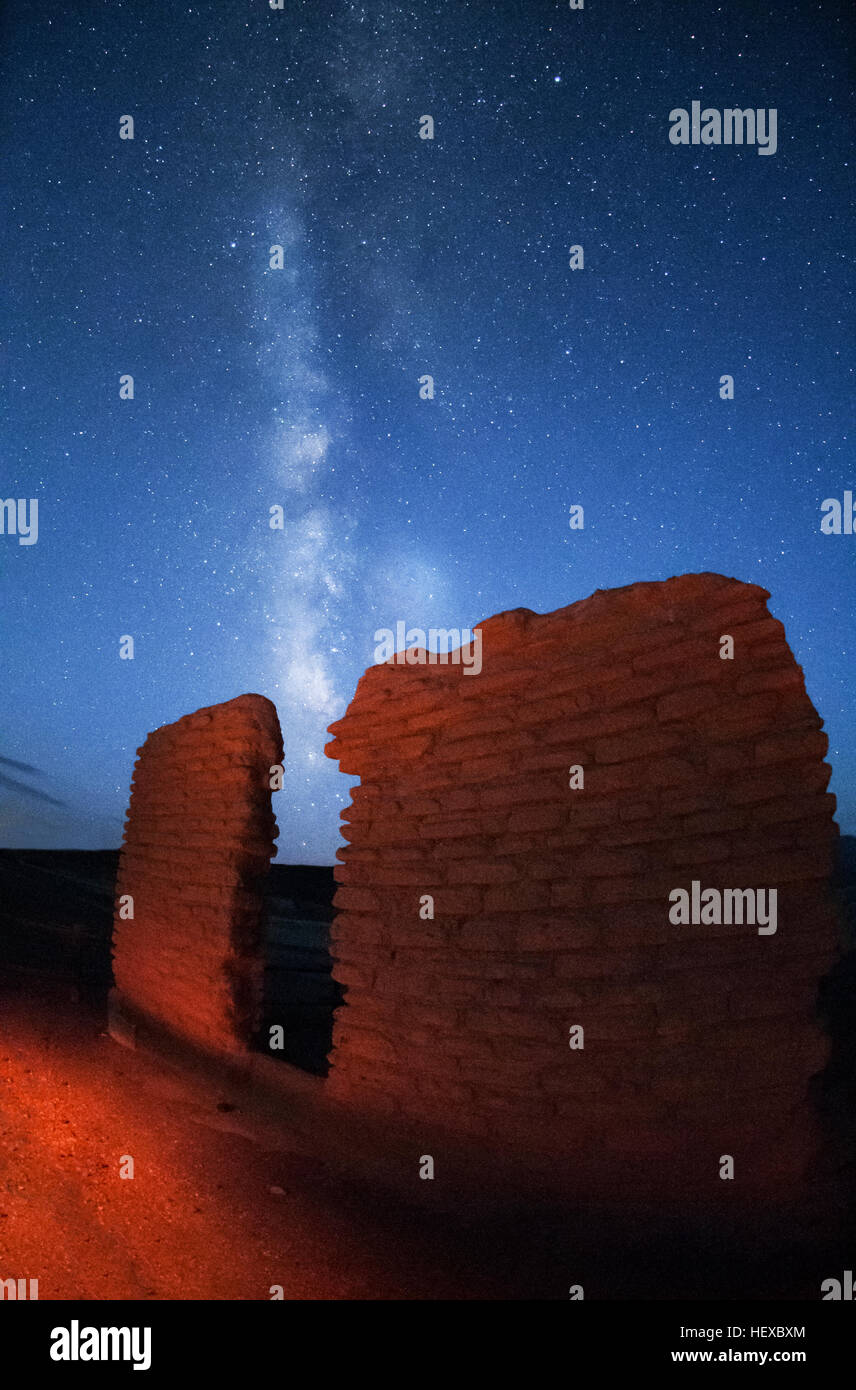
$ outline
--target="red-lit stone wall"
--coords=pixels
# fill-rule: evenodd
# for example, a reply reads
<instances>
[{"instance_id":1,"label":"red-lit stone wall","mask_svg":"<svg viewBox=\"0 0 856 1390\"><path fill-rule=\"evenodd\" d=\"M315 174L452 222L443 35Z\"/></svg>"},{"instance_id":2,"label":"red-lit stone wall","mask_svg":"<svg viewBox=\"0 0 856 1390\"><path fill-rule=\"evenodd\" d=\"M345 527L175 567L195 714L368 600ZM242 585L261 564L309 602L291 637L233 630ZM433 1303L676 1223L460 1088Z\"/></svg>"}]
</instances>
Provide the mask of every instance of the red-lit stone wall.
<instances>
[{"instance_id":1,"label":"red-lit stone wall","mask_svg":"<svg viewBox=\"0 0 856 1390\"><path fill-rule=\"evenodd\" d=\"M337 1014L329 1091L343 1101L422 1118L491 1143L590 1160L596 1171L647 1162L667 1174L703 1170L717 1180L719 1154L734 1155L738 1177L776 1183L799 1171L815 1143L806 1107L809 1078L825 1064L826 1043L813 1018L818 983L837 953L837 924L827 885L835 835L824 734L779 621L766 610L767 591L717 575L700 574L608 591L544 616L520 608L483 622L482 674L466 674L460 665L378 665L366 671L326 753L362 781L345 816L333 949L347 1001ZM700 887L778 890L777 932L763 936L751 925L676 925L670 922L670 891ZM583 1026L584 1049L570 1048L570 1028ZM583 767L584 787L570 789L571 765ZM734 637L734 659L719 656L725 635Z\"/></svg>"},{"instance_id":2,"label":"red-lit stone wall","mask_svg":"<svg viewBox=\"0 0 856 1390\"><path fill-rule=\"evenodd\" d=\"M221 1051L241 1051L247 1046L258 1019L263 965L261 934L262 883L274 853L278 831L271 807L270 768L282 761L282 740L275 706L261 696L250 694L203 709L151 733L138 753L116 885L117 913L114 922L114 976L123 1007L199 1045ZM133 896L133 920L122 920L117 905L123 895Z\"/></svg>"}]
</instances>

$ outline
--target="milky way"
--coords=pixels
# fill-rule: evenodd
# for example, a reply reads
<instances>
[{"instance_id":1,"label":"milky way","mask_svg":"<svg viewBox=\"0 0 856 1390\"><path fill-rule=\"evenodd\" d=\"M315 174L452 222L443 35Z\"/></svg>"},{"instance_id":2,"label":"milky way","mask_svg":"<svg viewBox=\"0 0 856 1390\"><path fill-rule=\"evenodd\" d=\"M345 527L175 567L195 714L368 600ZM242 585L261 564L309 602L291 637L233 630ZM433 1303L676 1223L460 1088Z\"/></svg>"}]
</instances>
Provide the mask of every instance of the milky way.
<instances>
[{"instance_id":1,"label":"milky way","mask_svg":"<svg viewBox=\"0 0 856 1390\"><path fill-rule=\"evenodd\" d=\"M39 499L39 543L2 536L3 756L38 770L39 799L14 784L2 789L0 828L6 845L117 846L135 750L150 729L249 689L276 700L286 737L287 787L277 804L283 859L330 863L349 783L323 755L326 725L343 711L384 627L463 628L511 606L547 611L603 588L695 570L717 570L767 587L827 728L842 828L856 826L856 741L852 713L855 536L820 534L821 502L855 486L846 443L849 380L845 6L727 0L724 4L520 3L343 4L228 0L187 6L153 0L36 8L17 0L7 6L0 106L6 187L5 373L10 401L0 495ZM777 110L777 150L669 141L670 111L701 107ZM135 636L135 660L119 660L121 635ZM584 506L585 530L569 529L571 506ZM121 375L134 376L134 400L119 398ZM134 140L118 138L124 114L134 116ZM720 398L722 374L734 376L734 400ZM434 140L418 137L424 115L434 119ZM584 247L584 269L569 268L574 245ZM271 246L283 246L283 269L270 268ZM283 507L283 529L269 527L272 506ZM434 399L419 398L426 374L435 381Z\"/></svg>"}]
</instances>

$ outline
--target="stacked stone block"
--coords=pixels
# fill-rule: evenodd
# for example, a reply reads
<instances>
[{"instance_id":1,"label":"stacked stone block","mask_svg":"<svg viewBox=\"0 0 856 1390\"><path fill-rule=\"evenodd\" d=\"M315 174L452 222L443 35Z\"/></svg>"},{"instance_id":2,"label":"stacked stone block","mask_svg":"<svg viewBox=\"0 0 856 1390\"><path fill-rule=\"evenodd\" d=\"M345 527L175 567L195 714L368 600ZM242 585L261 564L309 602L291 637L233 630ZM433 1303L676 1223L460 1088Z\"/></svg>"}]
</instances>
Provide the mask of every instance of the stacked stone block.
<instances>
[{"instance_id":1,"label":"stacked stone block","mask_svg":"<svg viewBox=\"0 0 856 1390\"><path fill-rule=\"evenodd\" d=\"M767 591L714 573L608 590L546 616L518 608L482 623L482 672L470 675L461 664L384 664L368 669L326 752L361 781L346 812L333 935L336 977L347 989L337 1016L329 1088L340 1099L425 1119L492 1143L619 1164L625 1159L693 1168L729 1151L771 1175L805 1163L814 1141L805 1110L810 1078L824 1065L827 1045L814 1017L818 983L837 953L837 924L827 885L835 835L825 737L780 623L767 612ZM778 930L764 937L751 925L674 925L670 920L670 891L700 887L778 890ZM582 1025L584 1049L570 1048L570 1028ZM726 634L734 638L734 659L719 655ZM584 787L572 790L572 766L583 767Z\"/></svg>"},{"instance_id":2,"label":"stacked stone block","mask_svg":"<svg viewBox=\"0 0 856 1390\"><path fill-rule=\"evenodd\" d=\"M114 922L114 976L124 1009L205 1048L232 1053L246 1049L259 1020L263 969L262 888L279 834L271 807L271 767L281 764L283 747L275 706L261 696L249 694L199 711L152 732L138 752L116 885L117 910ZM133 920L123 919L117 906L124 895L133 897Z\"/></svg>"}]
</instances>

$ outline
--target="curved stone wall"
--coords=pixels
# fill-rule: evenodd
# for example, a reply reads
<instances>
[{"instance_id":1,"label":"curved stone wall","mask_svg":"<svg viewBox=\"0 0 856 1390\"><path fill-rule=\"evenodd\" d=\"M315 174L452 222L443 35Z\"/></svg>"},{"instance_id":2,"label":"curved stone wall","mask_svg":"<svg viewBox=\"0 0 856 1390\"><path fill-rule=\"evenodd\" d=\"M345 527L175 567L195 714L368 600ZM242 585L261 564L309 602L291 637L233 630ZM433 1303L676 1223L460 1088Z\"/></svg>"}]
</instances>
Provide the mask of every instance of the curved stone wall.
<instances>
[{"instance_id":1,"label":"curved stone wall","mask_svg":"<svg viewBox=\"0 0 856 1390\"><path fill-rule=\"evenodd\" d=\"M262 884L273 856L278 832L271 808L271 767L281 764L283 748L276 708L260 695L247 694L225 703L202 709L150 734L138 752L117 878L113 949L115 981L124 1009L204 1047L222 1051L243 1051L249 1044L260 1015L263 958L261 936Z\"/></svg>"}]
</instances>

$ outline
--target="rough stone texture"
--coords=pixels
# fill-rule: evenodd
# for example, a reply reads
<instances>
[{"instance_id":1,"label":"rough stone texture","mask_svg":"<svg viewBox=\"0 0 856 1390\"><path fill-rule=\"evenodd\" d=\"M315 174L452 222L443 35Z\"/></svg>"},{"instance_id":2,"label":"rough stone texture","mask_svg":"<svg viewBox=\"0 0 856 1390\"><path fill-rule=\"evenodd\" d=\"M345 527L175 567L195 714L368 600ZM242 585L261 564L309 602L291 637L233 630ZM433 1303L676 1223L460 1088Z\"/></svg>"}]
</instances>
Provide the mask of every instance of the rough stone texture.
<instances>
[{"instance_id":1,"label":"rough stone texture","mask_svg":"<svg viewBox=\"0 0 856 1390\"><path fill-rule=\"evenodd\" d=\"M828 1046L814 1019L817 986L837 952L837 922L828 887L835 836L825 736L779 622L768 613L766 590L715 574L699 574L603 592L546 616L518 608L483 622L483 672L469 676L460 665L378 665L365 672L345 717L331 726L327 754L361 780L346 811L332 947L347 1003L337 1012L329 1091L340 1100L426 1119L486 1143L568 1158L578 1173L589 1158L596 1186L629 1165L671 1181L786 1189L814 1152L808 1081L824 1064ZM671 925L668 894L696 879L706 887L778 890L778 931L771 937L748 925ZM719 1180L719 1155L735 1157L736 1184ZM585 789L569 790L570 765L585 767ZM569 1027L585 1027L585 1050L569 1049ZM434 895L434 920L419 920L422 894ZM719 658L723 634L734 636L735 659Z\"/></svg>"},{"instance_id":2,"label":"rough stone texture","mask_svg":"<svg viewBox=\"0 0 856 1390\"><path fill-rule=\"evenodd\" d=\"M282 763L283 745L275 706L259 695L247 694L225 703L202 709L151 733L138 753L117 877L113 945L115 981L124 1007L200 1046L226 1052L246 1049L260 1014L263 961L261 915L263 882L269 868L278 832L271 806L270 767ZM119 919L118 900L128 893L134 898L134 920Z\"/></svg>"}]
</instances>

